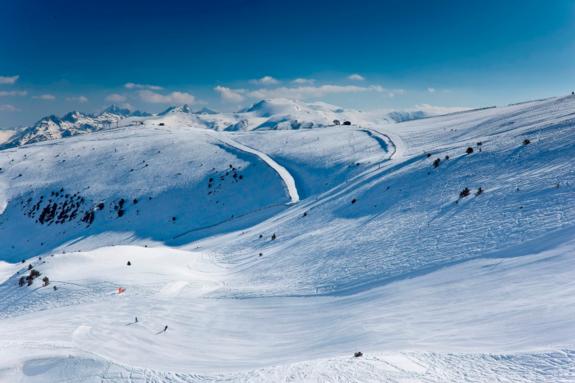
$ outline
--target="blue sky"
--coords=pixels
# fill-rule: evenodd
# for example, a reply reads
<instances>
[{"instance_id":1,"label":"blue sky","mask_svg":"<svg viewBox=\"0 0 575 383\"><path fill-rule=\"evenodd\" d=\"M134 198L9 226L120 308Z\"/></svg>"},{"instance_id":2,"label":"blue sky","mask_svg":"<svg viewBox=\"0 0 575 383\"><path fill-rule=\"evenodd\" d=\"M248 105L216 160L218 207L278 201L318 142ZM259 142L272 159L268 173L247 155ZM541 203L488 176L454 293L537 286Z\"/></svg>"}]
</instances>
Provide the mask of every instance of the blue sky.
<instances>
[{"instance_id":1,"label":"blue sky","mask_svg":"<svg viewBox=\"0 0 575 383\"><path fill-rule=\"evenodd\" d=\"M507 103L570 93L575 87L575 0L474 1L309 1L292 0L130 1L0 0L0 127L29 124L46 114L59 114L72 110L96 112L112 102L154 112L173 104L190 103L222 110L232 110L263 97L292 97L307 100L320 100L363 109L388 108L409 108L422 104L472 107Z\"/></svg>"}]
</instances>

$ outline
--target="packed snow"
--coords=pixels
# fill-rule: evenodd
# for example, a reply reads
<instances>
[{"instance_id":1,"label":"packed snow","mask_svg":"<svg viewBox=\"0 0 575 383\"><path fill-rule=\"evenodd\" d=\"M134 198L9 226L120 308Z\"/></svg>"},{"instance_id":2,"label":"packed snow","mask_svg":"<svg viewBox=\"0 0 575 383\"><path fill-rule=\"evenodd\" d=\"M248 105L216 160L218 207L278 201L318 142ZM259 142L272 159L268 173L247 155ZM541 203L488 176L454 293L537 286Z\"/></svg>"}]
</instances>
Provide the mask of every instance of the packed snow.
<instances>
[{"instance_id":1,"label":"packed snow","mask_svg":"<svg viewBox=\"0 0 575 383\"><path fill-rule=\"evenodd\" d=\"M180 107L152 116L124 116L115 126L69 137L4 149L0 153L0 382L462 382L574 382L575 378L575 97L570 96L402 122L320 103L305 104L288 100L266 100L231 115Z\"/></svg>"}]
</instances>

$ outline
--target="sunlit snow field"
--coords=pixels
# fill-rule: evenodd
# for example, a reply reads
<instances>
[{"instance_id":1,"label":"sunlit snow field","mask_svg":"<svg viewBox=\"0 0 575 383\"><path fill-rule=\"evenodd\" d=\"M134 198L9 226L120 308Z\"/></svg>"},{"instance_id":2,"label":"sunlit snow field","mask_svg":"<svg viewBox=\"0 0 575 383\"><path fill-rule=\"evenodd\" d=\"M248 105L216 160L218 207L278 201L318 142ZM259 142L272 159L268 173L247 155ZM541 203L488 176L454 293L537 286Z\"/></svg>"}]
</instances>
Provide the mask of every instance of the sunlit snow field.
<instances>
[{"instance_id":1,"label":"sunlit snow field","mask_svg":"<svg viewBox=\"0 0 575 383\"><path fill-rule=\"evenodd\" d=\"M273 382L278 381L357 382L566 382L575 381L575 97L571 96L395 123L367 113L349 112L350 126L328 126L338 111L330 107L273 103L255 104L244 129L224 129L231 116L211 115L220 125L208 126L184 113L138 118L142 125L120 124L113 129L0 150L0 382ZM321 120L322 127L268 130L260 124L297 118ZM28 274L29 265L42 274L29 286L19 286L19 279ZM40 279L50 277L46 287Z\"/></svg>"}]
</instances>

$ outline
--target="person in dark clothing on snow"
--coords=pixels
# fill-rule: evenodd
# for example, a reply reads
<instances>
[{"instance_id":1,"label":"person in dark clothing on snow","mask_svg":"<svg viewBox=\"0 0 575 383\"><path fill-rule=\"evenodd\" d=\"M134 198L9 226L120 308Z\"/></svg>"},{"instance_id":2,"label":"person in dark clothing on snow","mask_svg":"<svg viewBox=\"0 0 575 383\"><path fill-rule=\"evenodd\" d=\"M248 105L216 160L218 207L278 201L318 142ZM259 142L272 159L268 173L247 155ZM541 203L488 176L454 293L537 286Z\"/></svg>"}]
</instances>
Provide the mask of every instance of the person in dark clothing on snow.
<instances>
[{"instance_id":1,"label":"person in dark clothing on snow","mask_svg":"<svg viewBox=\"0 0 575 383\"><path fill-rule=\"evenodd\" d=\"M155 334L157 335L163 333L165 333L167 331L168 327L168 325L166 325L163 330L158 332L158 333Z\"/></svg>"}]
</instances>

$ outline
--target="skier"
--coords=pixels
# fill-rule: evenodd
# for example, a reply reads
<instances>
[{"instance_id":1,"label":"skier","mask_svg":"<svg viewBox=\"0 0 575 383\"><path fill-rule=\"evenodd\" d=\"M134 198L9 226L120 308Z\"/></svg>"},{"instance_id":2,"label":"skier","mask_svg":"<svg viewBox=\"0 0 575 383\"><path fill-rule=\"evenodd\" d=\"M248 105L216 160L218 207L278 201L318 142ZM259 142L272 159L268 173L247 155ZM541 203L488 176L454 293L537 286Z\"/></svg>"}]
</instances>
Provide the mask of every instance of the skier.
<instances>
[{"instance_id":1,"label":"skier","mask_svg":"<svg viewBox=\"0 0 575 383\"><path fill-rule=\"evenodd\" d=\"M166 332L168 328L168 325L166 325L163 330L160 331L155 334L158 335Z\"/></svg>"},{"instance_id":2,"label":"skier","mask_svg":"<svg viewBox=\"0 0 575 383\"><path fill-rule=\"evenodd\" d=\"M138 319L136 315L135 320L134 324L135 323L138 323Z\"/></svg>"}]
</instances>

